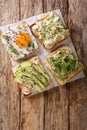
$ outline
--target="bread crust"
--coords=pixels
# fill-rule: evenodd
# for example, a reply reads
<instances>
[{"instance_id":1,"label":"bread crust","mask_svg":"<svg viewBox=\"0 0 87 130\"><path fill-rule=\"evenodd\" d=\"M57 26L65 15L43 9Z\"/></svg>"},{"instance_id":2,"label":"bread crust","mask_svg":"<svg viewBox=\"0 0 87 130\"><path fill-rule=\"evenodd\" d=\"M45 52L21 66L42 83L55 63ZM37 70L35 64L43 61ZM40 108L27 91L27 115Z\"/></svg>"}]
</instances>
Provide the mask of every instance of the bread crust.
<instances>
[{"instance_id":1,"label":"bread crust","mask_svg":"<svg viewBox=\"0 0 87 130\"><path fill-rule=\"evenodd\" d=\"M36 52L40 49L39 48L38 46L37 49L36 49L29 54L25 56L22 58L18 58L14 57L11 55L10 54L11 59L13 59L15 61L22 61L26 59L27 58L33 56L31 55L36 53L34 52Z\"/></svg>"},{"instance_id":2,"label":"bread crust","mask_svg":"<svg viewBox=\"0 0 87 130\"><path fill-rule=\"evenodd\" d=\"M40 43L46 48L44 49L50 50L55 46L66 39L70 37L70 33L68 31L65 35L65 38L64 39L60 38L57 39L56 42L55 42L49 46L47 46L49 47L45 46L44 40L39 38L39 35L33 31L32 27L38 24L36 23L35 23L31 25L30 28L30 29L33 34L37 39L39 42L40 40ZM49 18L50 12L49 14L42 18L43 19L38 20L38 22L41 21L45 20L48 16ZM55 13L57 12L53 11L54 14L57 14Z\"/></svg>"},{"instance_id":3,"label":"bread crust","mask_svg":"<svg viewBox=\"0 0 87 130\"><path fill-rule=\"evenodd\" d=\"M63 86L64 85L71 79L81 72L84 68L83 64L81 62L79 68L78 67L77 71L75 71L69 74L67 79L66 79L63 81L58 78L57 73L56 73L52 70L50 65L47 60L56 54L56 52L61 50L64 49L71 51L72 51L71 48L70 48L67 46L63 46L57 49L57 50L53 52L47 57L46 62L46 66L50 71L52 73L56 80L59 85L59 86Z\"/></svg>"}]
</instances>

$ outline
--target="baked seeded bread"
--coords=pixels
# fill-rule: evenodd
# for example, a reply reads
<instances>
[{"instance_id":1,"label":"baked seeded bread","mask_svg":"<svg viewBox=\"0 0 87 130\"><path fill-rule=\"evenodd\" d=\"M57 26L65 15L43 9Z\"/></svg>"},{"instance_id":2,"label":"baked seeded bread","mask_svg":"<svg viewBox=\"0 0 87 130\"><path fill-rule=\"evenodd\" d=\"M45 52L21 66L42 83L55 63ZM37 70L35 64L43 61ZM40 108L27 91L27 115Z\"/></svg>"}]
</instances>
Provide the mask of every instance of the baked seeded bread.
<instances>
[{"instance_id":1,"label":"baked seeded bread","mask_svg":"<svg viewBox=\"0 0 87 130\"><path fill-rule=\"evenodd\" d=\"M57 50L53 52L48 56L46 60L46 64L47 68L51 71L59 85L62 86L64 85L71 79L84 69L84 68L83 64L79 62L76 56L73 57L73 54L71 48L67 46L63 46L57 49ZM65 56L61 58L61 55L65 52L67 53L63 55ZM55 62L54 64L56 65L52 66L53 64L53 62ZM58 57L59 55L59 58L58 59L56 58L54 57ZM69 57L67 56L69 53ZM63 60L61 63L61 59ZM71 57L71 59L68 58ZM57 59L57 61L55 60L56 59ZM65 69L65 73L64 71ZM72 63L69 63L70 62Z\"/></svg>"},{"instance_id":2,"label":"baked seeded bread","mask_svg":"<svg viewBox=\"0 0 87 130\"><path fill-rule=\"evenodd\" d=\"M41 43L44 47L48 50L52 49L55 45L60 43L62 41L66 39L70 36L69 30L67 29L66 28L63 23L59 16L57 15L55 11L50 12L47 16L46 16L41 19L37 22L30 26L30 28L33 34Z\"/></svg>"},{"instance_id":3,"label":"baked seeded bread","mask_svg":"<svg viewBox=\"0 0 87 130\"><path fill-rule=\"evenodd\" d=\"M39 58L39 57L36 56L32 58L27 61L22 62L21 64L13 68L12 71L16 82L17 80L19 88L21 88L23 93L23 94L28 95L30 95L36 92L37 91L42 92L45 88L46 87L51 84L51 80L50 77L43 67ZM17 71L21 69L18 67L22 66L21 71ZM29 64L28 62L29 60ZM22 76L21 74L22 72ZM20 78L21 76L21 80ZM22 80L23 78L23 82Z\"/></svg>"},{"instance_id":4,"label":"baked seeded bread","mask_svg":"<svg viewBox=\"0 0 87 130\"><path fill-rule=\"evenodd\" d=\"M26 57L32 53L34 53L38 48L38 44L36 42L35 38L33 37L29 27L27 23L26 22L22 22L20 25L13 27L8 28L10 27L8 27L7 31L3 32L2 33L0 37L1 37L1 40L5 47L7 51L10 55L12 59L17 60L18 60L22 59Z\"/></svg>"}]
</instances>

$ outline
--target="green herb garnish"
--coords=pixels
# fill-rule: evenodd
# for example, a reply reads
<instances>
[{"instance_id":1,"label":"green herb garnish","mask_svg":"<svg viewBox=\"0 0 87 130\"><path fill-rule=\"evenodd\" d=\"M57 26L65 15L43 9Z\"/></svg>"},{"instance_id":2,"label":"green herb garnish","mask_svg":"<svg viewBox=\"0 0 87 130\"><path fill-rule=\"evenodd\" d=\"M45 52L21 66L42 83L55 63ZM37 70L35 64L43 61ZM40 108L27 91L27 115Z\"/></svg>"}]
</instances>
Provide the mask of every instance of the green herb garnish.
<instances>
[{"instance_id":1,"label":"green herb garnish","mask_svg":"<svg viewBox=\"0 0 87 130\"><path fill-rule=\"evenodd\" d=\"M32 42L30 43L29 43L28 47L36 48L34 46L34 43Z\"/></svg>"},{"instance_id":2,"label":"green herb garnish","mask_svg":"<svg viewBox=\"0 0 87 130\"><path fill-rule=\"evenodd\" d=\"M17 50L14 48L12 48L11 51L12 53L17 54L18 54Z\"/></svg>"},{"instance_id":3,"label":"green herb garnish","mask_svg":"<svg viewBox=\"0 0 87 130\"><path fill-rule=\"evenodd\" d=\"M67 52L64 50L62 51L61 51L58 53L57 53L55 57L51 57L48 61L51 65L51 67L57 74L58 72L58 77L62 80L67 79L68 75L68 73L70 73L72 71L76 71L78 69L79 63L79 62L76 56L74 56L71 52Z\"/></svg>"}]
</instances>

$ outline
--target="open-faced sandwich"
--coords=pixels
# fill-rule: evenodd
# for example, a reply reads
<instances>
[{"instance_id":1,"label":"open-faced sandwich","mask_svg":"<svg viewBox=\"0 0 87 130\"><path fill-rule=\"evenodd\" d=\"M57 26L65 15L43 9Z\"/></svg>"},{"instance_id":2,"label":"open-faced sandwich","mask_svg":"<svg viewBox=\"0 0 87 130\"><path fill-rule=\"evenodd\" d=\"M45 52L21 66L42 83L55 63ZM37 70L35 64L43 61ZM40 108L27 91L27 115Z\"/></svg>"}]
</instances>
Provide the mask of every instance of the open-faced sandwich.
<instances>
[{"instance_id":1,"label":"open-faced sandwich","mask_svg":"<svg viewBox=\"0 0 87 130\"><path fill-rule=\"evenodd\" d=\"M75 76L84 69L84 67L80 61L78 60L77 56L75 56L70 48L71 47L65 46L63 46L57 49L57 50L53 52L48 56L46 60L46 64L47 68L51 71L59 85L62 86L68 82L69 80Z\"/></svg>"},{"instance_id":2,"label":"open-faced sandwich","mask_svg":"<svg viewBox=\"0 0 87 130\"><path fill-rule=\"evenodd\" d=\"M70 36L69 30L66 28L61 19L57 14L57 13L53 11L51 12L46 16L42 18L42 19L30 26L30 28L35 37L42 43L44 47L48 50L52 49L55 45L59 43Z\"/></svg>"},{"instance_id":3,"label":"open-faced sandwich","mask_svg":"<svg viewBox=\"0 0 87 130\"><path fill-rule=\"evenodd\" d=\"M14 60L18 60L27 56L33 52L38 48L38 46L34 37L32 37L32 34L27 23L25 22L22 23L16 27L11 28L7 28L9 29L4 33L1 35L1 39L3 44L4 44L6 49L7 49L8 52Z\"/></svg>"},{"instance_id":4,"label":"open-faced sandwich","mask_svg":"<svg viewBox=\"0 0 87 130\"><path fill-rule=\"evenodd\" d=\"M51 81L50 77L46 71L43 67L39 58L40 57L34 56L36 57L33 57L30 59L26 61L24 61L20 64L12 69L13 74L15 79L15 82L16 80L18 84L19 82L19 87L21 88L23 93L27 95L30 94L31 94L37 91L40 92L42 92L45 88L46 87L49 85L50 85Z\"/></svg>"}]
</instances>

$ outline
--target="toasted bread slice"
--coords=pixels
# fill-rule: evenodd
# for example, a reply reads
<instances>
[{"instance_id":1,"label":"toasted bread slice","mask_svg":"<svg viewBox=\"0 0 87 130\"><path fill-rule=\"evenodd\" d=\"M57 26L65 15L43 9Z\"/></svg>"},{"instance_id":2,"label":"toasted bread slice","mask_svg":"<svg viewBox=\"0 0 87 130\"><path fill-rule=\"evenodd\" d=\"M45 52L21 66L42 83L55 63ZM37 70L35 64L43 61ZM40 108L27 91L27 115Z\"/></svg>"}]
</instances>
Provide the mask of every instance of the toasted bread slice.
<instances>
[{"instance_id":1,"label":"toasted bread slice","mask_svg":"<svg viewBox=\"0 0 87 130\"><path fill-rule=\"evenodd\" d=\"M20 60L24 58L25 58L33 53L38 50L38 43L37 45L36 40L33 36L27 23L26 22L22 22L21 24L17 26L13 26L13 27L11 26L10 28L8 27L7 31L1 33L1 37L0 35L1 40L5 47L7 51L10 55L12 59L16 60Z\"/></svg>"},{"instance_id":2,"label":"toasted bread slice","mask_svg":"<svg viewBox=\"0 0 87 130\"><path fill-rule=\"evenodd\" d=\"M41 43L47 50L51 50L55 45L60 43L62 41L66 39L70 36L69 30L65 28L65 27L62 21L58 15L57 15L55 11L50 12L47 16L46 16L41 19L37 22L30 26L30 28L33 34Z\"/></svg>"},{"instance_id":3,"label":"toasted bread slice","mask_svg":"<svg viewBox=\"0 0 87 130\"><path fill-rule=\"evenodd\" d=\"M57 49L57 50L53 52L47 57L46 62L46 67L51 71L59 85L62 86L64 85L71 79L83 70L84 68L83 64L79 62L79 66L77 70L69 72L66 79L62 80L58 77L59 73L60 72L55 72L52 68L49 62L48 61L50 58L55 57L57 53L63 50L65 50L71 52L72 52L71 48L67 46L63 46Z\"/></svg>"},{"instance_id":4,"label":"toasted bread slice","mask_svg":"<svg viewBox=\"0 0 87 130\"><path fill-rule=\"evenodd\" d=\"M28 87L25 87L22 83L18 83L18 87L22 90L23 94L27 95L31 94L30 95L36 92L35 88L32 89L28 84ZM45 74L43 75L47 74L49 76L43 67L41 63L40 58L38 56L34 56L36 57L31 57L33 58L29 59L30 62L38 65L44 70ZM14 75L17 70L19 66L20 65L17 66L12 69L13 75ZM44 88L51 84L51 81L50 76L49 79L45 85ZM40 82L42 83L43 82L41 80L42 80L44 79L41 79ZM33 71L34 71L34 70L33 69ZM40 78L40 75L39 76ZM41 75L41 77L42 77L42 76ZM46 77L45 76L45 78L46 78ZM36 80L36 82L37 82L37 81Z\"/></svg>"}]
</instances>

